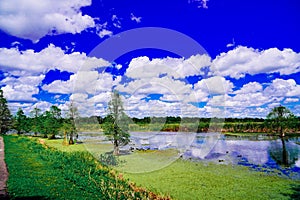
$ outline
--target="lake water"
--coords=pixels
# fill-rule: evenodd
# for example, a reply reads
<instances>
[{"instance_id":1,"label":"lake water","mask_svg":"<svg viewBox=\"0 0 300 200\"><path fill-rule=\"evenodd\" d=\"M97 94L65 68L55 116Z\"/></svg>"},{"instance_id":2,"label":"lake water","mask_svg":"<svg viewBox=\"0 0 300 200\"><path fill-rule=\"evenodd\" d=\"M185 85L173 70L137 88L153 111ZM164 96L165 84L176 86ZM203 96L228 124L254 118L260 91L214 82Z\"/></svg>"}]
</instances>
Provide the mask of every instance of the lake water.
<instances>
[{"instance_id":1,"label":"lake water","mask_svg":"<svg viewBox=\"0 0 300 200\"><path fill-rule=\"evenodd\" d=\"M207 161L222 164L242 165L247 166L251 169L294 179L300 179L300 137L286 138L282 139L277 137L265 136L250 136L252 137L227 136L217 133L185 133L175 132L135 132L131 134L131 143L128 145L122 148L123 150L136 149L140 150L151 149L163 150L172 148L179 151L178 157L194 161ZM81 133L79 136L79 140L85 141L102 142L109 142L105 138L102 133Z\"/></svg>"}]
</instances>

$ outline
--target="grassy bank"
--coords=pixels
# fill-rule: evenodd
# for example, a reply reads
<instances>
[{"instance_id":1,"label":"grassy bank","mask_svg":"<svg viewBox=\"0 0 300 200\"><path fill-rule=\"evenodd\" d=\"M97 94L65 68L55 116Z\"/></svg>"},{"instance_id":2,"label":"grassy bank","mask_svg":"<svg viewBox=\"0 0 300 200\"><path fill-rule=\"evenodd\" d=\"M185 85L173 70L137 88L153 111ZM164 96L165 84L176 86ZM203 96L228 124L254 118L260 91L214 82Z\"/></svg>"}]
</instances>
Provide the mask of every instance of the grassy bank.
<instances>
[{"instance_id":1,"label":"grassy bank","mask_svg":"<svg viewBox=\"0 0 300 200\"><path fill-rule=\"evenodd\" d=\"M6 161L9 173L9 179L7 183L9 195L13 199L27 199L31 198L38 199L150 199L156 195L136 187L117 175L114 171L97 163L89 153L76 151L72 152L64 152L43 147L41 144L38 144L36 139L31 139L24 137L8 136L4 136L5 146Z\"/></svg>"},{"instance_id":2,"label":"grassy bank","mask_svg":"<svg viewBox=\"0 0 300 200\"><path fill-rule=\"evenodd\" d=\"M224 165L220 165L209 163L185 161L179 159L174 162L167 161L174 155L174 151L144 151L140 152L134 152L133 154L120 156L120 159L126 161L126 163L116 168L124 174L126 177L140 185L158 193L169 195L175 199L290 199L299 197L300 182L277 177L273 175L269 175L259 172L249 171L248 167ZM47 145L55 146L64 151L77 150L83 150L85 146L82 144L66 147L60 146L61 142L57 140L52 141L46 140ZM106 144L100 144L93 146L86 145L91 151L103 153L105 151L110 151L113 147ZM143 168L145 172L151 169L160 169L147 173L127 173L136 170L141 172Z\"/></svg>"}]
</instances>

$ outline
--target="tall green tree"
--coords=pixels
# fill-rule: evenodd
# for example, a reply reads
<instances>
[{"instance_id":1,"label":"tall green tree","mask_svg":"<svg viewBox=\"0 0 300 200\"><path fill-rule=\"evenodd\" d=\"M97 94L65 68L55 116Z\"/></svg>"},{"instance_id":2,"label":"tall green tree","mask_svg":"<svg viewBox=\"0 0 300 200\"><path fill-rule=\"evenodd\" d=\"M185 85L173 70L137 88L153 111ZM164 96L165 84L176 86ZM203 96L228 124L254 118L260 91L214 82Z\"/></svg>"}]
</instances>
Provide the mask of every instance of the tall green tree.
<instances>
[{"instance_id":1,"label":"tall green tree","mask_svg":"<svg viewBox=\"0 0 300 200\"><path fill-rule=\"evenodd\" d=\"M113 154L115 155L119 155L119 147L128 144L130 141L130 135L128 131L129 130L128 125L129 117L125 114L122 101L120 95L116 90L112 94L111 99L108 105L108 114L103 125L104 133L112 142L114 146L114 149Z\"/></svg>"},{"instance_id":2,"label":"tall green tree","mask_svg":"<svg viewBox=\"0 0 300 200\"><path fill-rule=\"evenodd\" d=\"M56 105L55 107L54 105L50 107L50 111L46 111L46 127L49 131L50 134L49 139L54 139L55 137L59 132L60 128L62 124L61 108L60 110Z\"/></svg>"},{"instance_id":3,"label":"tall green tree","mask_svg":"<svg viewBox=\"0 0 300 200\"><path fill-rule=\"evenodd\" d=\"M30 131L30 125L29 120L22 109L23 108L19 108L14 118L14 127L17 131L18 134L22 134Z\"/></svg>"},{"instance_id":4,"label":"tall green tree","mask_svg":"<svg viewBox=\"0 0 300 200\"><path fill-rule=\"evenodd\" d=\"M39 129L40 127L40 133L43 134L44 138L47 138L51 131L51 129L50 129L52 125L51 124L52 122L51 117L51 113L49 111L45 111L40 117L41 123Z\"/></svg>"},{"instance_id":5,"label":"tall green tree","mask_svg":"<svg viewBox=\"0 0 300 200\"><path fill-rule=\"evenodd\" d=\"M41 122L42 124L41 117L41 110L39 108L35 107L30 113L32 118L31 123L31 129L34 133L36 137L37 135L37 133L42 132L42 126Z\"/></svg>"},{"instance_id":6,"label":"tall green tree","mask_svg":"<svg viewBox=\"0 0 300 200\"><path fill-rule=\"evenodd\" d=\"M61 110L56 106L52 106L51 105L50 110L45 111L42 116L40 116L41 123L39 128L42 134L44 134L44 138L54 139L55 137L59 132L60 128L62 124Z\"/></svg>"},{"instance_id":7,"label":"tall green tree","mask_svg":"<svg viewBox=\"0 0 300 200\"><path fill-rule=\"evenodd\" d=\"M8 107L6 98L4 98L3 93L3 92L0 88L0 134L4 134L10 129L12 122L12 116Z\"/></svg>"},{"instance_id":8,"label":"tall green tree","mask_svg":"<svg viewBox=\"0 0 300 200\"><path fill-rule=\"evenodd\" d=\"M276 107L275 106L267 116L265 122L268 128L275 129L277 133L279 133L281 137L284 137L285 135L285 129L289 128L293 128L294 124L296 124L298 119L297 118L289 109L285 107L280 105L281 106Z\"/></svg>"},{"instance_id":9,"label":"tall green tree","mask_svg":"<svg viewBox=\"0 0 300 200\"><path fill-rule=\"evenodd\" d=\"M64 139L63 138L63 143L61 144L65 145L74 144L73 136L73 131L74 133L75 128L72 124L70 119L68 118L64 119L63 118L63 122L62 125L60 129L63 133ZM73 140L71 141L70 142L70 137ZM72 134L72 137L69 136L71 136Z\"/></svg>"}]
</instances>

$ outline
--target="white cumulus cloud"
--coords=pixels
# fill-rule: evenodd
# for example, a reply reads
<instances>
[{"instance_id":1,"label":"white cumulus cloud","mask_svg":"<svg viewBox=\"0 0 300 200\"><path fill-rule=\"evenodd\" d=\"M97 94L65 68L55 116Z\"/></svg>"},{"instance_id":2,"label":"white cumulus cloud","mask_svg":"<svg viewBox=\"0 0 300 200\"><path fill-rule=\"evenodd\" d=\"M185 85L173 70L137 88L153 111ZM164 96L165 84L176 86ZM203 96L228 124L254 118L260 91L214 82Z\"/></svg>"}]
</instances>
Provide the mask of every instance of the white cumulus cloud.
<instances>
[{"instance_id":1,"label":"white cumulus cloud","mask_svg":"<svg viewBox=\"0 0 300 200\"><path fill-rule=\"evenodd\" d=\"M75 72L81 69L90 70L95 68L102 67L110 65L110 63L100 58L89 57L84 53L74 52L70 54L66 54L61 48L51 44L46 48L38 52L33 51L35 50L29 49L21 52L18 48L13 48L9 49L5 48L0 48L0 64L2 72L8 72L13 75L19 76L24 75L35 75L44 74L48 71L52 69L57 69L62 71Z\"/></svg>"},{"instance_id":2,"label":"white cumulus cloud","mask_svg":"<svg viewBox=\"0 0 300 200\"><path fill-rule=\"evenodd\" d=\"M157 58L150 60L147 56L139 57L132 59L126 72L125 75L131 78L136 79L150 78L155 77L159 77L165 75L176 78L185 78L189 76L200 75L204 74L202 70L205 67L209 66L211 62L211 58L207 55L201 55L197 54L199 55L194 55L187 59L181 58L169 58L171 57L163 58Z\"/></svg>"},{"instance_id":3,"label":"white cumulus cloud","mask_svg":"<svg viewBox=\"0 0 300 200\"><path fill-rule=\"evenodd\" d=\"M234 92L236 94L246 94L260 92L263 90L263 86L260 83L256 82L251 82L249 83L248 83L244 85L243 86L241 89Z\"/></svg>"},{"instance_id":4,"label":"white cumulus cloud","mask_svg":"<svg viewBox=\"0 0 300 200\"><path fill-rule=\"evenodd\" d=\"M163 77L161 78L143 79L135 80L130 82L126 85L118 85L117 88L119 91L128 93L129 94L145 94L143 95L152 94L172 94L176 95L189 94L191 90L191 85L187 84L184 83L184 82L167 77Z\"/></svg>"},{"instance_id":5,"label":"white cumulus cloud","mask_svg":"<svg viewBox=\"0 0 300 200\"><path fill-rule=\"evenodd\" d=\"M29 102L36 101L38 100L32 96L35 95L39 93L39 91L38 87L45 76L44 75L40 75L38 76L25 76L17 78L15 77L7 77L1 81L0 80L0 85L3 85L2 89L4 93L4 96L10 101L22 101Z\"/></svg>"},{"instance_id":6,"label":"white cumulus cloud","mask_svg":"<svg viewBox=\"0 0 300 200\"><path fill-rule=\"evenodd\" d=\"M300 95L300 86L296 84L295 80L294 79L290 79L286 80L277 78L278 79L273 80L271 84L267 87L265 88L264 93L264 94L268 96L281 97L290 96L288 97L296 96Z\"/></svg>"},{"instance_id":7,"label":"white cumulus cloud","mask_svg":"<svg viewBox=\"0 0 300 200\"><path fill-rule=\"evenodd\" d=\"M43 85L42 89L51 93L67 94L78 93L84 93L89 94L96 95L102 92L112 91L111 90L120 80L121 79L116 79L114 80L112 75L107 73L99 73L96 71L80 71L75 74L71 75L69 80L65 81L60 80L56 80L49 84L45 85Z\"/></svg>"},{"instance_id":8,"label":"white cumulus cloud","mask_svg":"<svg viewBox=\"0 0 300 200\"><path fill-rule=\"evenodd\" d=\"M17 101L24 102L31 101L29 102L36 101L38 100L31 95L38 94L39 91L37 87L30 85L7 85L3 87L2 88L3 92L6 99L10 101Z\"/></svg>"},{"instance_id":9,"label":"white cumulus cloud","mask_svg":"<svg viewBox=\"0 0 300 200\"><path fill-rule=\"evenodd\" d=\"M194 85L194 90L196 91L201 90L199 91L204 91L209 94L213 95L214 94L226 94L232 92L233 87L234 87L233 83L223 77L218 76L214 76L206 79L203 79Z\"/></svg>"},{"instance_id":10,"label":"white cumulus cloud","mask_svg":"<svg viewBox=\"0 0 300 200\"><path fill-rule=\"evenodd\" d=\"M35 42L46 35L53 35L65 33L70 33L74 34L79 33L88 28L95 27L95 21L90 15L83 15L80 9L83 7L91 5L91 0L44 0L40 1L32 0L0 0L0 29L1 29L10 34L22 38L29 39Z\"/></svg>"},{"instance_id":11,"label":"white cumulus cloud","mask_svg":"<svg viewBox=\"0 0 300 200\"><path fill-rule=\"evenodd\" d=\"M211 68L213 74L223 76L229 76L237 79L243 77L247 74L253 75L263 73L273 73L277 72L283 75L287 75L295 73L300 72L300 53L296 53L291 49L286 49L280 50L276 48L272 48L265 50L260 51L256 49L240 46L226 53L222 53L213 60Z\"/></svg>"}]
</instances>

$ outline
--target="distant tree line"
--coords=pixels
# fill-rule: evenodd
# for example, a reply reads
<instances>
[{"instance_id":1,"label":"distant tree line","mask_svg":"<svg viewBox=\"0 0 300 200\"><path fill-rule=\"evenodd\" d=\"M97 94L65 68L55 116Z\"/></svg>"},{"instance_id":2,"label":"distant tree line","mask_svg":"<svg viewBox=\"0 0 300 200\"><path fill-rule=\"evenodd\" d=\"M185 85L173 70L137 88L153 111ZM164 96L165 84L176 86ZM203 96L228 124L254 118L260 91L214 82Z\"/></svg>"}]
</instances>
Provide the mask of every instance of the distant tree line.
<instances>
[{"instance_id":1,"label":"distant tree line","mask_svg":"<svg viewBox=\"0 0 300 200\"><path fill-rule=\"evenodd\" d=\"M265 119L261 118L231 118L221 119L215 118L177 117L170 116L166 117L158 117L130 118L124 113L121 100L118 93L113 93L109 108L109 114L105 117L96 116L84 117L79 117L77 109L72 102L64 118L63 119L61 110L58 107L53 105L50 109L42 113L39 108L35 108L31 111L29 116L26 116L21 108L17 112L13 117L7 106L7 102L3 95L1 88L0 91L0 129L1 133L5 133L10 130L14 129L19 134L31 132L35 135L41 135L50 139L54 138L59 133L63 133L66 144L73 144L75 135L77 131L75 124L79 125L91 125L100 124L100 128L107 132L113 132L121 128L116 126L109 126L109 124L117 124L122 126L122 119L129 126L123 129L125 136L127 131L139 131L143 130L152 131L170 131L174 132L178 131L193 132L211 132L216 131L240 133L250 132L273 133L277 133L284 137L285 132L296 133L300 132L300 118L295 116L290 110L283 106L279 106L272 109Z\"/></svg>"},{"instance_id":2,"label":"distant tree line","mask_svg":"<svg viewBox=\"0 0 300 200\"><path fill-rule=\"evenodd\" d=\"M59 133L63 133L65 139L64 144L74 144L74 140L73 138L77 131L76 130L75 121L77 117L77 111L73 104L71 103L64 119L62 116L62 111L58 107L54 105L50 107L50 109L43 112L38 108L36 107L31 111L29 116L26 116L21 108L19 108L15 116L12 117L11 129L17 131L17 134L33 133L35 137L36 136L41 135L45 138L51 139L55 139Z\"/></svg>"},{"instance_id":3,"label":"distant tree line","mask_svg":"<svg viewBox=\"0 0 300 200\"><path fill-rule=\"evenodd\" d=\"M150 131L170 131L175 132L179 131L192 132L209 132L217 131L239 133L249 133L253 132L260 133L281 133L280 129L277 128L277 124L272 119L266 118L267 119L259 118L227 118L223 119L219 118L202 118L184 117L184 118L168 116L169 117L155 117L133 118L131 120L131 124L129 125L133 131L143 130L147 130L142 128L148 127ZM278 120L281 121L282 127L285 131L294 133L300 131L300 117L294 116L284 122L283 118ZM100 116L99 124L103 123L107 120L106 117L102 118ZM219 123L218 127L215 125Z\"/></svg>"},{"instance_id":4,"label":"distant tree line","mask_svg":"<svg viewBox=\"0 0 300 200\"><path fill-rule=\"evenodd\" d=\"M9 131L14 131L19 135L27 133L31 133L35 136L40 135L45 138L54 139L59 133L63 133L65 139L63 144L74 144L74 137L77 132L75 124L76 121L79 117L77 109L72 102L71 102L64 118L62 116L62 111L58 107L54 105L50 107L50 109L43 112L39 108L35 107L27 117L24 112L20 107L13 117L9 109L8 110L7 101L3 96L3 92L0 88L0 133L3 134L7 133Z\"/></svg>"},{"instance_id":5,"label":"distant tree line","mask_svg":"<svg viewBox=\"0 0 300 200\"><path fill-rule=\"evenodd\" d=\"M211 132L215 131L222 132L245 133L278 133L281 135L283 131L293 133L300 132L300 117L292 115L287 119L278 119L274 120L268 115L266 119L260 118L224 118L226 119L218 118L206 118L184 117L184 118L168 116L169 117L153 117L135 118L131 118L131 122L129 125L129 129L132 131L139 131L143 130L154 131L168 131L175 132L179 131L190 132ZM98 117L98 122L101 124L107 122L107 117ZM277 126L280 125L281 129Z\"/></svg>"}]
</instances>

